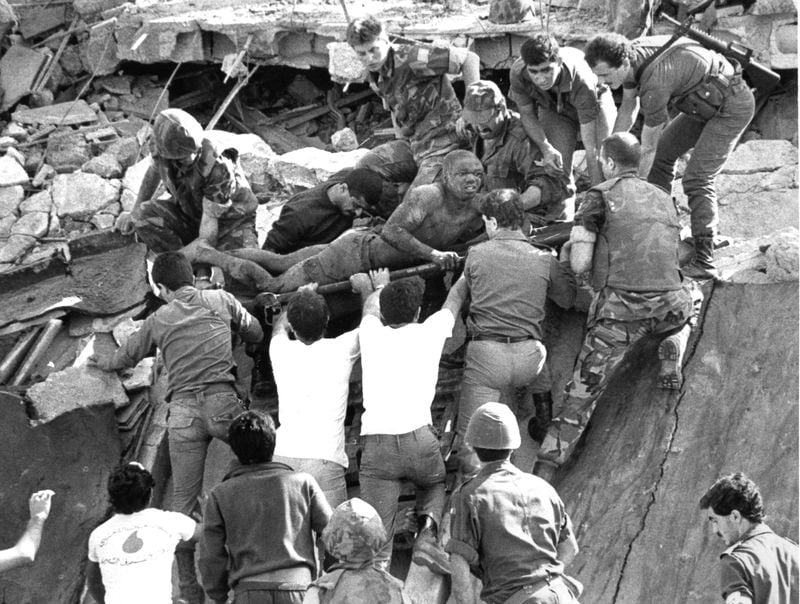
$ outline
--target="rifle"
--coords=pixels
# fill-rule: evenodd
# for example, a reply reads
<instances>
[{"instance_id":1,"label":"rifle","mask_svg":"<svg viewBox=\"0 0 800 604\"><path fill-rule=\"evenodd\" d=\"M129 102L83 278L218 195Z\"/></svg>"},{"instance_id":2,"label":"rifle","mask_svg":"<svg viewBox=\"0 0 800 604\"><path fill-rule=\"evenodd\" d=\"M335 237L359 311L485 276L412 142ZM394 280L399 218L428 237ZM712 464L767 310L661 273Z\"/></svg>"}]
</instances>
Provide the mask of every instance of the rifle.
<instances>
[{"instance_id":1,"label":"rifle","mask_svg":"<svg viewBox=\"0 0 800 604\"><path fill-rule=\"evenodd\" d=\"M727 58L736 60L741 66L751 85L757 89L757 97L762 100L766 99L780 81L780 76L772 70L753 59L753 49L742 45L734 41L727 42L693 28L689 23L682 23L662 12L661 17L669 23L681 30L681 34L699 43L704 47L719 53Z\"/></svg>"}]
</instances>

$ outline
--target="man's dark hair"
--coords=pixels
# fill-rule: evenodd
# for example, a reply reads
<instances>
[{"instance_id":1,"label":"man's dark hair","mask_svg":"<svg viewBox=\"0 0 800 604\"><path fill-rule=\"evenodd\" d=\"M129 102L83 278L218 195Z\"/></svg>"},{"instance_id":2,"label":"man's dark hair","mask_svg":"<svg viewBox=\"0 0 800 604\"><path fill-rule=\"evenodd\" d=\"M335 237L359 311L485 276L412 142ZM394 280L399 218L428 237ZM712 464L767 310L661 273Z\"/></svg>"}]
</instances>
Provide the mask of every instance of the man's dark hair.
<instances>
[{"instance_id":1,"label":"man's dark hair","mask_svg":"<svg viewBox=\"0 0 800 604\"><path fill-rule=\"evenodd\" d=\"M363 17L352 20L348 25L346 31L346 41L352 46L359 44L364 44L372 42L377 39L383 34L384 30L382 22L372 15L368 15Z\"/></svg>"},{"instance_id":2,"label":"man's dark hair","mask_svg":"<svg viewBox=\"0 0 800 604\"><path fill-rule=\"evenodd\" d=\"M594 68L598 62L604 62L610 67L615 69L620 67L625 59L633 60L633 47L631 41L620 34L614 33L604 33L596 36L589 41L584 50L585 59L591 68Z\"/></svg>"},{"instance_id":3,"label":"man's dark hair","mask_svg":"<svg viewBox=\"0 0 800 604\"><path fill-rule=\"evenodd\" d=\"M176 291L184 286L189 286L193 285L194 277L191 264L183 253L175 251L170 251L159 254L154 260L151 273L152 279L154 283L163 285L172 291Z\"/></svg>"},{"instance_id":4,"label":"man's dark hair","mask_svg":"<svg viewBox=\"0 0 800 604\"><path fill-rule=\"evenodd\" d=\"M630 168L638 167L641 159L641 146L638 140L633 134L626 132L619 132L611 135L604 139L601 146L601 155L613 159L618 166Z\"/></svg>"},{"instance_id":5,"label":"man's dark hair","mask_svg":"<svg viewBox=\"0 0 800 604\"><path fill-rule=\"evenodd\" d=\"M509 458L513 450L509 449L487 449L479 447L473 447L474 450L479 460L484 463L503 460Z\"/></svg>"},{"instance_id":6,"label":"man's dark hair","mask_svg":"<svg viewBox=\"0 0 800 604\"><path fill-rule=\"evenodd\" d=\"M287 317L290 325L296 336L305 342L314 342L323 337L330 315L328 306L323 296L313 291L307 290L300 290L290 300L287 310Z\"/></svg>"},{"instance_id":7,"label":"man's dark hair","mask_svg":"<svg viewBox=\"0 0 800 604\"><path fill-rule=\"evenodd\" d=\"M110 502L116 513L131 514L142 510L149 504L153 488L155 483L150 472L137 463L128 463L118 467L109 477L107 487Z\"/></svg>"},{"instance_id":8,"label":"man's dark hair","mask_svg":"<svg viewBox=\"0 0 800 604\"><path fill-rule=\"evenodd\" d=\"M424 282L421 278L414 276L389 283L380 293L380 311L385 323L389 325L397 325L413 322L422 302L425 287Z\"/></svg>"},{"instance_id":9,"label":"man's dark hair","mask_svg":"<svg viewBox=\"0 0 800 604\"><path fill-rule=\"evenodd\" d=\"M350 195L361 197L368 206L375 206L380 202L383 190L384 182L383 178L377 173L365 168L356 168L346 175L343 183L347 184Z\"/></svg>"},{"instance_id":10,"label":"man's dark hair","mask_svg":"<svg viewBox=\"0 0 800 604\"><path fill-rule=\"evenodd\" d=\"M454 150L448 153L443 160L442 165L442 170L445 174L452 175L456 165L460 162L466 160L474 160L480 163L480 161L475 154L470 151L462 149Z\"/></svg>"},{"instance_id":11,"label":"man's dark hair","mask_svg":"<svg viewBox=\"0 0 800 604\"><path fill-rule=\"evenodd\" d=\"M489 218L496 218L498 227L509 229L518 229L522 227L524 220L524 212L520 198L519 193L513 189L508 188L504 189L496 189L483 196L479 204L479 209L483 215Z\"/></svg>"},{"instance_id":12,"label":"man's dark hair","mask_svg":"<svg viewBox=\"0 0 800 604\"><path fill-rule=\"evenodd\" d=\"M270 462L273 456L276 441L275 426L272 416L253 410L243 412L233 420L229 427L228 432L229 445L241 463L247 465Z\"/></svg>"},{"instance_id":13,"label":"man's dark hair","mask_svg":"<svg viewBox=\"0 0 800 604\"><path fill-rule=\"evenodd\" d=\"M700 509L710 509L719 516L728 516L733 510L737 510L746 519L755 523L761 522L765 515L762 498L758 488L754 483L741 472L718 479L700 499Z\"/></svg>"},{"instance_id":14,"label":"man's dark hair","mask_svg":"<svg viewBox=\"0 0 800 604\"><path fill-rule=\"evenodd\" d=\"M523 61L527 65L537 65L554 62L560 62L559 48L560 48L558 41L552 35L541 33L528 38L522 45L520 49L520 55Z\"/></svg>"}]
</instances>

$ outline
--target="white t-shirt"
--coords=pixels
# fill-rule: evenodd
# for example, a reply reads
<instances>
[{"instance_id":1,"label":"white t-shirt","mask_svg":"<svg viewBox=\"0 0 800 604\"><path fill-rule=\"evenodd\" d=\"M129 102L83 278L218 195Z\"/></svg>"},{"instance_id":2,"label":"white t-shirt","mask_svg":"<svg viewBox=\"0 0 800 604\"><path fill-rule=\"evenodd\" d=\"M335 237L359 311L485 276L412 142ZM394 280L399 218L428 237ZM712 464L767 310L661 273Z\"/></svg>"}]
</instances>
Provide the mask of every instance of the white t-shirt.
<instances>
[{"instance_id":1,"label":"white t-shirt","mask_svg":"<svg viewBox=\"0 0 800 604\"><path fill-rule=\"evenodd\" d=\"M431 423L430 407L434 397L438 378L439 362L445 340L451 335L455 320L450 310L442 309L429 317L422 323L413 323L397 328L386 326L375 315L367 315L361 320L360 335L362 358L362 383L364 412L361 419L361 434L404 434Z\"/></svg>"},{"instance_id":2,"label":"white t-shirt","mask_svg":"<svg viewBox=\"0 0 800 604\"><path fill-rule=\"evenodd\" d=\"M105 600L107 604L172 604L172 585L171 576L175 547L179 541L191 539L195 529L195 521L181 513L149 508L131 514L117 514L91 532L88 544L88 559L99 564L106 593Z\"/></svg>"},{"instance_id":3,"label":"white t-shirt","mask_svg":"<svg viewBox=\"0 0 800 604\"><path fill-rule=\"evenodd\" d=\"M278 392L280 425L277 431L275 455L307 459L322 459L332 461L348 468L348 458L345 451L344 425L349 389L349 379L353 366L359 355L359 336L357 329L334 338L318 340L310 345L289 338L285 332L274 335L270 345L270 356Z\"/></svg>"}]
</instances>

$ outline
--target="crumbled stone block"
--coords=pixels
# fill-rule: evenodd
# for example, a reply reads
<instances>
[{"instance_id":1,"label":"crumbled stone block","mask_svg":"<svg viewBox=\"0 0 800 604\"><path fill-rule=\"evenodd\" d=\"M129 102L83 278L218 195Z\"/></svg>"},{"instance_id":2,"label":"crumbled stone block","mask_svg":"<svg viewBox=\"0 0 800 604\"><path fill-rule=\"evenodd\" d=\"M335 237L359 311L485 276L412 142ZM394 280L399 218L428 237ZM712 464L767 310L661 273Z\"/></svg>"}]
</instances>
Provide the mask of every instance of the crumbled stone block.
<instances>
[{"instance_id":1,"label":"crumbled stone block","mask_svg":"<svg viewBox=\"0 0 800 604\"><path fill-rule=\"evenodd\" d=\"M18 185L0 187L0 216L5 216L17 214L19 210L19 207L24 198L24 190L22 186Z\"/></svg>"},{"instance_id":2,"label":"crumbled stone block","mask_svg":"<svg viewBox=\"0 0 800 604\"><path fill-rule=\"evenodd\" d=\"M5 155L0 158L0 187L8 187L16 185L27 185L30 179L26 171L18 161L12 157Z\"/></svg>"},{"instance_id":3,"label":"crumbled stone block","mask_svg":"<svg viewBox=\"0 0 800 604\"><path fill-rule=\"evenodd\" d=\"M135 137L125 137L114 141L106 148L105 153L113 156L123 169L127 169L137 161L140 150L140 146Z\"/></svg>"},{"instance_id":4,"label":"crumbled stone block","mask_svg":"<svg viewBox=\"0 0 800 604\"><path fill-rule=\"evenodd\" d=\"M12 228L17 219L16 215L0 215L0 242L7 240L11 233Z\"/></svg>"},{"instance_id":5,"label":"crumbled stone block","mask_svg":"<svg viewBox=\"0 0 800 604\"><path fill-rule=\"evenodd\" d=\"M105 21L91 28L89 37L80 44L80 53L82 62L86 71L98 75L109 75L115 72L119 66L120 62L117 51L117 41L114 30L115 25L113 21Z\"/></svg>"},{"instance_id":6,"label":"crumbled stone block","mask_svg":"<svg viewBox=\"0 0 800 604\"><path fill-rule=\"evenodd\" d=\"M90 221L98 230L103 230L110 229L114 225L116 217L113 214L99 213L93 216Z\"/></svg>"},{"instance_id":7,"label":"crumbled stone block","mask_svg":"<svg viewBox=\"0 0 800 604\"><path fill-rule=\"evenodd\" d=\"M340 83L365 81L367 75L366 70L350 45L344 42L332 42L327 44L328 52L328 69L332 79Z\"/></svg>"},{"instance_id":8,"label":"crumbled stone block","mask_svg":"<svg viewBox=\"0 0 800 604\"><path fill-rule=\"evenodd\" d=\"M353 168L360 158L368 153L368 149L359 149L349 152L333 153L320 149L309 147L290 152L276 157L271 160L269 168L270 174L285 186L295 186L310 188L326 180L334 173L346 168Z\"/></svg>"},{"instance_id":9,"label":"crumbled stone block","mask_svg":"<svg viewBox=\"0 0 800 604\"><path fill-rule=\"evenodd\" d=\"M135 204L138 195L129 189L123 188L120 196L120 200L122 211L131 212Z\"/></svg>"},{"instance_id":10,"label":"crumbled stone block","mask_svg":"<svg viewBox=\"0 0 800 604\"><path fill-rule=\"evenodd\" d=\"M27 394L32 403L35 415L39 423L47 423L68 412L81 407L89 407L111 403L118 409L130 403L120 379L115 373L105 372L96 368L83 366L85 367L68 367L62 371L51 373L44 382L38 383L29 388Z\"/></svg>"},{"instance_id":11,"label":"crumbled stone block","mask_svg":"<svg viewBox=\"0 0 800 604\"><path fill-rule=\"evenodd\" d=\"M26 141L29 137L27 130L19 124L11 120L6 126L0 134L3 137L11 137L20 142Z\"/></svg>"},{"instance_id":12,"label":"crumbled stone block","mask_svg":"<svg viewBox=\"0 0 800 604\"><path fill-rule=\"evenodd\" d=\"M12 107L23 97L29 94L34 81L47 58L46 54L41 51L14 44L5 53L0 60L0 87L4 92L0 108L4 111Z\"/></svg>"},{"instance_id":13,"label":"crumbled stone block","mask_svg":"<svg viewBox=\"0 0 800 604\"><path fill-rule=\"evenodd\" d=\"M18 142L14 137L8 136L2 136L0 139L0 151L4 151L15 146Z\"/></svg>"},{"instance_id":14,"label":"crumbled stone block","mask_svg":"<svg viewBox=\"0 0 800 604\"><path fill-rule=\"evenodd\" d=\"M52 207L52 197L50 191L46 190L34 194L22 202L19 207L19 211L23 214L34 212L45 212L49 213Z\"/></svg>"},{"instance_id":15,"label":"crumbled stone block","mask_svg":"<svg viewBox=\"0 0 800 604\"><path fill-rule=\"evenodd\" d=\"M33 179L32 184L34 187L41 188L48 181L52 180L56 174L56 170L49 164L46 163L41 166L36 174Z\"/></svg>"},{"instance_id":16,"label":"crumbled stone block","mask_svg":"<svg viewBox=\"0 0 800 604\"><path fill-rule=\"evenodd\" d=\"M342 152L352 151L358 148L359 143L356 135L351 128L345 128L335 132L331 136L331 143L335 151Z\"/></svg>"},{"instance_id":17,"label":"crumbled stone block","mask_svg":"<svg viewBox=\"0 0 800 604\"><path fill-rule=\"evenodd\" d=\"M126 369L121 372L122 384L126 392L130 392L150 386L153 382L153 366L155 361L155 357L148 357L143 359L133 368Z\"/></svg>"},{"instance_id":18,"label":"crumbled stone block","mask_svg":"<svg viewBox=\"0 0 800 604\"><path fill-rule=\"evenodd\" d=\"M771 282L790 281L797 281L799 274L798 242L800 241L800 233L797 229L793 228L776 235L766 252L766 273Z\"/></svg>"},{"instance_id":19,"label":"crumbled stone block","mask_svg":"<svg viewBox=\"0 0 800 604\"><path fill-rule=\"evenodd\" d=\"M17 161L23 168L26 164L26 160L25 155L16 148L12 146L6 150L6 156L10 157Z\"/></svg>"},{"instance_id":20,"label":"crumbled stone block","mask_svg":"<svg viewBox=\"0 0 800 604\"><path fill-rule=\"evenodd\" d=\"M110 204L118 201L121 184L117 179L107 180L94 174L76 172L71 174L59 174L54 178L52 190L53 199L59 217L69 216L73 218L88 218Z\"/></svg>"},{"instance_id":21,"label":"crumbled stone block","mask_svg":"<svg viewBox=\"0 0 800 604\"><path fill-rule=\"evenodd\" d=\"M134 195L138 194L140 188L145 175L152 162L150 156L148 155L127 169L122 180L122 186L124 190L131 191Z\"/></svg>"},{"instance_id":22,"label":"crumbled stone block","mask_svg":"<svg viewBox=\"0 0 800 604\"><path fill-rule=\"evenodd\" d=\"M59 126L67 126L94 123L97 119L97 115L84 100L80 99L76 101L65 102L38 108L23 108L19 106L12 114L12 119L23 124L39 124Z\"/></svg>"},{"instance_id":23,"label":"crumbled stone block","mask_svg":"<svg viewBox=\"0 0 800 604\"><path fill-rule=\"evenodd\" d=\"M132 318L128 317L119 322L113 327L112 332L114 339L119 346L123 346L132 333L136 332L141 327L142 321L134 321Z\"/></svg>"},{"instance_id":24,"label":"crumbled stone block","mask_svg":"<svg viewBox=\"0 0 800 604\"><path fill-rule=\"evenodd\" d=\"M5 244L0 250L0 263L9 263L17 260L37 243L39 237L43 236L47 231L49 218L47 213L41 212L32 212L24 215L12 225L9 237Z\"/></svg>"},{"instance_id":25,"label":"crumbled stone block","mask_svg":"<svg viewBox=\"0 0 800 604\"><path fill-rule=\"evenodd\" d=\"M92 155L87 142L81 135L76 134L69 136L64 136L52 137L48 142L45 158L47 162L56 172L61 174L73 172L81 168L81 166L91 159Z\"/></svg>"},{"instance_id":26,"label":"crumbled stone block","mask_svg":"<svg viewBox=\"0 0 800 604\"><path fill-rule=\"evenodd\" d=\"M116 178L120 178L123 174L123 169L119 162L111 154L104 153L91 159L82 166L82 171L88 173L97 175L107 179Z\"/></svg>"}]
</instances>

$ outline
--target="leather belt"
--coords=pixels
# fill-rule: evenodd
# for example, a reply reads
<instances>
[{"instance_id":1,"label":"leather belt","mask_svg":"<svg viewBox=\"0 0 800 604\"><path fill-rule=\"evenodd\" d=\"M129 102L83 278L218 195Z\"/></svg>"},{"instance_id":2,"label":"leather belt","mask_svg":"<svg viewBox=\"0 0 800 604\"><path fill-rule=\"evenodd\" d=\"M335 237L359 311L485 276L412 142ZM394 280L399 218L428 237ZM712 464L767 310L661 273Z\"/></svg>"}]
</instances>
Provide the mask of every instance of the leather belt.
<instances>
[{"instance_id":1,"label":"leather belt","mask_svg":"<svg viewBox=\"0 0 800 604\"><path fill-rule=\"evenodd\" d=\"M509 337L489 334L477 334L473 335L468 335L466 338L467 341L489 341L509 344L512 343L517 343L537 339L532 336Z\"/></svg>"},{"instance_id":2,"label":"leather belt","mask_svg":"<svg viewBox=\"0 0 800 604\"><path fill-rule=\"evenodd\" d=\"M533 594L547 586L548 586L562 578L561 575L549 575L548 577L537 582L523 587L513 594L506 600L504 604L524 604Z\"/></svg>"}]
</instances>

